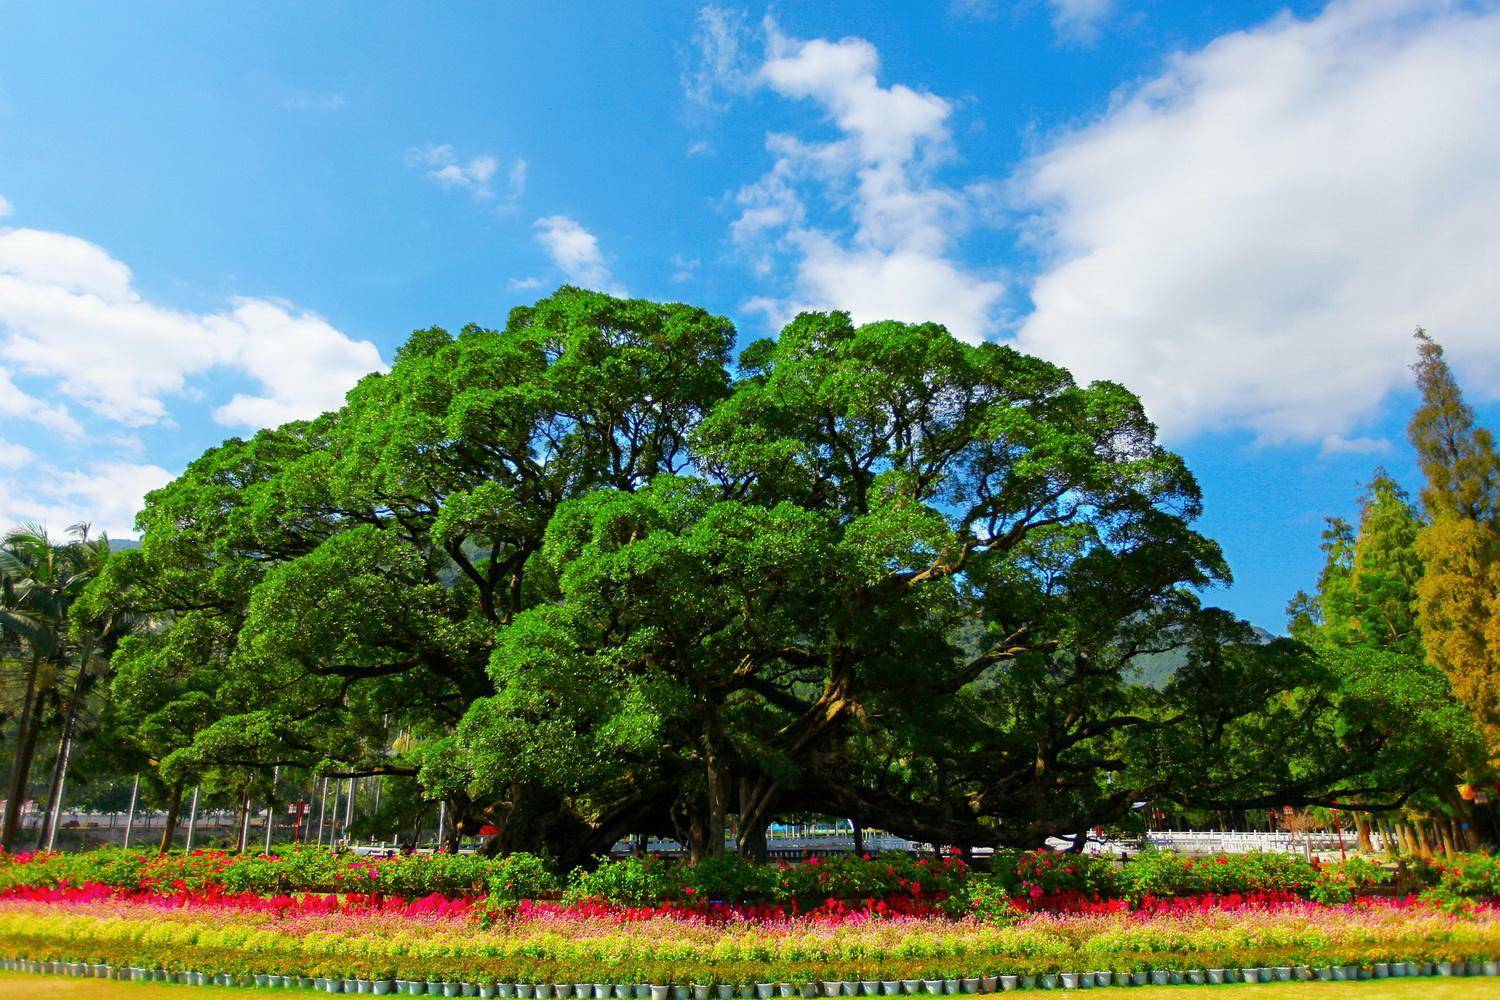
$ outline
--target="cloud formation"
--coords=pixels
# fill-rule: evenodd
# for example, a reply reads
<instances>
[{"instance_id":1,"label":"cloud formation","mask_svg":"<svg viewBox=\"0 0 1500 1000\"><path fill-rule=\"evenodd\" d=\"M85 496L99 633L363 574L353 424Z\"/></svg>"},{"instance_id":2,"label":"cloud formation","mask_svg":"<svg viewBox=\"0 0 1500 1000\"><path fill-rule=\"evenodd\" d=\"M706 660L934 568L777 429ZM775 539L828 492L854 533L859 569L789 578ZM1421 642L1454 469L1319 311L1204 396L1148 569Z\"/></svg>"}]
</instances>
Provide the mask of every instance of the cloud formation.
<instances>
[{"instance_id":1,"label":"cloud formation","mask_svg":"<svg viewBox=\"0 0 1500 1000\"><path fill-rule=\"evenodd\" d=\"M501 164L498 158L489 154L481 154L464 160L457 156L452 144L431 145L407 150L407 160L409 164L423 168L427 178L444 188L468 191L477 199L484 201L497 201L501 210L514 210L525 192L528 172L528 162L517 157L503 176L504 184L498 192L492 181L498 180Z\"/></svg>"},{"instance_id":2,"label":"cloud formation","mask_svg":"<svg viewBox=\"0 0 1500 1000\"><path fill-rule=\"evenodd\" d=\"M747 304L780 323L804 308L845 308L859 321L886 319L940 321L961 337L975 341L997 330L996 312L1005 288L997 279L958 262L955 244L974 214L967 195L936 180L936 170L951 157L950 101L900 83L882 85L878 51L860 38L799 40L786 36L768 19L764 26L767 56L755 76L759 84L786 99L813 103L835 129L838 137L822 142L774 132L765 141L774 163L759 179L742 187L733 198L740 212L731 227L731 236L762 276L774 276L780 264L790 268L790 289L786 295L757 297Z\"/></svg>"},{"instance_id":3,"label":"cloud formation","mask_svg":"<svg viewBox=\"0 0 1500 1000\"><path fill-rule=\"evenodd\" d=\"M570 284L619 296L627 294L624 286L614 278L601 250L596 236L571 217L561 215L554 215L535 220L532 227L535 237L555 266L562 271Z\"/></svg>"},{"instance_id":4,"label":"cloud formation","mask_svg":"<svg viewBox=\"0 0 1500 1000\"><path fill-rule=\"evenodd\" d=\"M241 393L215 412L215 419L230 426L256 427L315 414L341 405L344 392L362 375L383 366L373 343L352 340L319 317L278 302L248 298L236 300L227 312L198 313L173 309L145 300L133 287L130 269L97 245L67 234L31 229L0 229L0 365L0 410L32 405L10 379L11 371L50 382L49 400L30 418L64 432L75 426L59 400L69 400L108 420L129 426L151 425L167 419L169 398L184 393L189 378L215 369L240 374L258 383L261 393Z\"/></svg>"},{"instance_id":5,"label":"cloud formation","mask_svg":"<svg viewBox=\"0 0 1500 1000\"><path fill-rule=\"evenodd\" d=\"M1061 139L1026 165L1015 184L1045 263L1031 290L1035 310L1020 328L1019 346L1058 359L1082 377L1114 378L1141 392L1153 416L1173 435L1247 427L1263 441L1324 441L1330 450L1377 447L1349 435L1392 391L1409 383L1410 334L1419 322L1432 330L1476 391L1499 392L1500 242L1494 236L1500 205L1500 10L1406 0L1334 4L1309 20L1284 16L1173 58L1162 74L1119 96L1104 118Z\"/></svg>"}]
</instances>

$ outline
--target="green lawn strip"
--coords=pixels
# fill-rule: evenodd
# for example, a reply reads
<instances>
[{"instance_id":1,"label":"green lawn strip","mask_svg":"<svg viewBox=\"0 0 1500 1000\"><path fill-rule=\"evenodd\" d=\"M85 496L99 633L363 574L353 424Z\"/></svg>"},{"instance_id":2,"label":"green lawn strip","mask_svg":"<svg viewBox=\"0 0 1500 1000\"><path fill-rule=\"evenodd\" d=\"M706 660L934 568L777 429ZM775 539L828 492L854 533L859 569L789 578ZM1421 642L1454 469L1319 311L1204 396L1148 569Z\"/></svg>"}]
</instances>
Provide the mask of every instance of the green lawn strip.
<instances>
[{"instance_id":1,"label":"green lawn strip","mask_svg":"<svg viewBox=\"0 0 1500 1000\"><path fill-rule=\"evenodd\" d=\"M1155 987L1095 988L1089 992L1093 997L1182 998L1187 994L1237 992L1241 1000L1341 1000L1472 1000L1500 997L1500 980L1488 977L1464 978L1423 977L1414 979L1369 980L1358 982L1321 982ZM249 993L249 988L225 987L194 987L171 984L102 981L59 976L0 972L0 996L10 1000L73 998L96 1000L187 1000L191 997ZM316 990L294 991L310 998ZM275 995L278 991L256 990L258 994Z\"/></svg>"}]
</instances>

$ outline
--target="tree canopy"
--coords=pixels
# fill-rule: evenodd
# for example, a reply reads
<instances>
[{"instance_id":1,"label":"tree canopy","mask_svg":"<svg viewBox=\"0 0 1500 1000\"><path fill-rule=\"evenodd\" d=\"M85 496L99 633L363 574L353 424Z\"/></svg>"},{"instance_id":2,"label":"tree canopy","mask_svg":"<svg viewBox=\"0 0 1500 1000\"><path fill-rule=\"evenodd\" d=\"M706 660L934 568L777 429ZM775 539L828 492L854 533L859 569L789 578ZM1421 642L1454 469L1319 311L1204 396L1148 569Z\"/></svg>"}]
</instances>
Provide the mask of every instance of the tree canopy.
<instances>
[{"instance_id":1,"label":"tree canopy","mask_svg":"<svg viewBox=\"0 0 1500 1000\"><path fill-rule=\"evenodd\" d=\"M1399 796L1428 777L1427 730L1391 715L1422 691L1386 691L1364 667L1336 670L1295 640L1258 641L1246 624L1200 603L1200 591L1230 578L1218 546L1192 529L1202 498L1182 458L1161 446L1136 396L1113 382L1078 385L1064 369L1000 344L965 345L936 324L854 323L843 313L808 313L731 361L734 327L702 309L567 289L512 313L504 329L418 330L387 372L362 379L340 410L215 447L146 501L141 548L116 554L90 593L100 605L161 615L163 626L120 643L115 688L141 722L135 738L173 783L213 771L293 766L336 775L383 775L446 803L460 833L495 825L498 846L542 850L571 865L634 833L671 834L702 855L723 851L727 829L754 855L773 816L808 812L845 817L937 844L1025 844L1127 818L1144 799L1236 808ZM1409 628L1381 618L1387 577L1402 581L1402 566L1369 556L1371 628ZM1136 661L1177 649L1186 663L1162 688L1137 683Z\"/></svg>"}]
</instances>

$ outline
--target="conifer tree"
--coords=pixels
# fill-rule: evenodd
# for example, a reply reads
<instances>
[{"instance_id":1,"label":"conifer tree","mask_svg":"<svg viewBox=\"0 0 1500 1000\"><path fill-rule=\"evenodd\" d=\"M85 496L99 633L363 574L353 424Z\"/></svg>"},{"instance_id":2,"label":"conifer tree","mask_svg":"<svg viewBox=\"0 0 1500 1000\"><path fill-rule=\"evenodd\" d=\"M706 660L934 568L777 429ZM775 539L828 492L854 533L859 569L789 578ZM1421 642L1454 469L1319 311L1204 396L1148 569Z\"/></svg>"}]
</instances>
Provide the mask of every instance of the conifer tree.
<instances>
[{"instance_id":1,"label":"conifer tree","mask_svg":"<svg viewBox=\"0 0 1500 1000\"><path fill-rule=\"evenodd\" d=\"M1425 568L1417 589L1420 632L1429 658L1449 676L1456 694L1472 709L1488 733L1492 750L1500 747L1500 585L1500 460L1491 431L1476 425L1473 409L1466 403L1440 346L1421 329L1417 330L1418 361L1413 367L1422 401L1407 430L1426 480L1421 499L1428 523L1417 535L1417 552Z\"/></svg>"}]
</instances>

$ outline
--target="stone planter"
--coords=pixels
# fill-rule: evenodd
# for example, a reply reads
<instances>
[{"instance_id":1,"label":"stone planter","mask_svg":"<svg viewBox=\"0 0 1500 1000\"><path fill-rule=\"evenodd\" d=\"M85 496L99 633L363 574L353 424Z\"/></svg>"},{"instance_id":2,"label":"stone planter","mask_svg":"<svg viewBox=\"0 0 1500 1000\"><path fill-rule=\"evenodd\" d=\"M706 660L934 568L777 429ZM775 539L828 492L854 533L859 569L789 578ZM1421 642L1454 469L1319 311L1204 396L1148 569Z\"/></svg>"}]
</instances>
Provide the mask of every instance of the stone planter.
<instances>
[{"instance_id":1,"label":"stone planter","mask_svg":"<svg viewBox=\"0 0 1500 1000\"><path fill-rule=\"evenodd\" d=\"M1259 967L1253 968L1243 968L1239 969L1241 980L1246 983L1259 983L1265 980L1265 976L1266 970Z\"/></svg>"},{"instance_id":2,"label":"stone planter","mask_svg":"<svg viewBox=\"0 0 1500 1000\"><path fill-rule=\"evenodd\" d=\"M998 977L1000 987L1002 991L1013 991L1019 988L1020 981L1020 977L1016 975L1002 975Z\"/></svg>"},{"instance_id":3,"label":"stone planter","mask_svg":"<svg viewBox=\"0 0 1500 1000\"><path fill-rule=\"evenodd\" d=\"M1040 976L1040 984L1042 989L1058 989L1060 982L1060 975L1056 973L1049 973Z\"/></svg>"},{"instance_id":4,"label":"stone planter","mask_svg":"<svg viewBox=\"0 0 1500 1000\"><path fill-rule=\"evenodd\" d=\"M944 991L944 984L942 980L936 980L928 981L924 980L922 983L922 992L931 995L941 995Z\"/></svg>"},{"instance_id":5,"label":"stone planter","mask_svg":"<svg viewBox=\"0 0 1500 1000\"><path fill-rule=\"evenodd\" d=\"M980 992L982 983L980 978L965 978L960 981L960 992L967 994L976 994Z\"/></svg>"}]
</instances>

